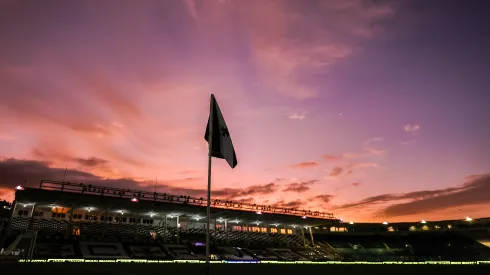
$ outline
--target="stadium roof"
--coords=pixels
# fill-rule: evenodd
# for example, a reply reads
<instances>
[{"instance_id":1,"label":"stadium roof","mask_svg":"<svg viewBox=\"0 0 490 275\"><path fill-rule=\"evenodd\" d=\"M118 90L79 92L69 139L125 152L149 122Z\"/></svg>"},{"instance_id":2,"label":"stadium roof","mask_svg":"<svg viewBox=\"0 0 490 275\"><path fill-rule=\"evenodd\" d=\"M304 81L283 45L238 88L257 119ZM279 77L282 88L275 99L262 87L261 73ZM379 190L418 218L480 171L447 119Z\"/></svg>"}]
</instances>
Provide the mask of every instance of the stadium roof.
<instances>
[{"instance_id":1,"label":"stadium roof","mask_svg":"<svg viewBox=\"0 0 490 275\"><path fill-rule=\"evenodd\" d=\"M198 220L206 218L206 200L194 198L187 196L178 196L162 193L139 191L66 182L42 181L39 188L16 188L15 201L20 204L41 206L96 209L107 211L128 213L142 215L161 216L166 215L171 217L180 216ZM219 220L225 220L236 224L256 223L311 226L323 225L338 222L331 213L326 213L249 204L215 200L211 202L211 218Z\"/></svg>"}]
</instances>

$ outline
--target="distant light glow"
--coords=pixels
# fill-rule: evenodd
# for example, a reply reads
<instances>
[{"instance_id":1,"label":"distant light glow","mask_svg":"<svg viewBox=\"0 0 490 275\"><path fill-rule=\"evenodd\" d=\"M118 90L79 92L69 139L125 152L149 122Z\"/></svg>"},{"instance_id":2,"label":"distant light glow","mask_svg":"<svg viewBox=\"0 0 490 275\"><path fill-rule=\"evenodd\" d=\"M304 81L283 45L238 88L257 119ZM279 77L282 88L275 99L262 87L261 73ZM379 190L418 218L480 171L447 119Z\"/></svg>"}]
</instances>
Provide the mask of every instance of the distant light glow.
<instances>
[{"instance_id":1,"label":"distant light glow","mask_svg":"<svg viewBox=\"0 0 490 275\"><path fill-rule=\"evenodd\" d=\"M137 198L133 198L132 197L131 202L138 202L138 199Z\"/></svg>"},{"instance_id":2,"label":"distant light glow","mask_svg":"<svg viewBox=\"0 0 490 275\"><path fill-rule=\"evenodd\" d=\"M263 213L260 211L258 211L255 213L261 215Z\"/></svg>"},{"instance_id":3,"label":"distant light glow","mask_svg":"<svg viewBox=\"0 0 490 275\"><path fill-rule=\"evenodd\" d=\"M19 185L20 186L15 187L16 190L24 190L24 188L23 187Z\"/></svg>"},{"instance_id":4,"label":"distant light glow","mask_svg":"<svg viewBox=\"0 0 490 275\"><path fill-rule=\"evenodd\" d=\"M385 221L384 220L383 225L387 225L389 223Z\"/></svg>"},{"instance_id":5,"label":"distant light glow","mask_svg":"<svg viewBox=\"0 0 490 275\"><path fill-rule=\"evenodd\" d=\"M351 225L355 223L352 221L350 221L349 224L351 224Z\"/></svg>"},{"instance_id":6,"label":"distant light glow","mask_svg":"<svg viewBox=\"0 0 490 275\"><path fill-rule=\"evenodd\" d=\"M306 216L302 216L303 220L304 219L308 218Z\"/></svg>"},{"instance_id":7,"label":"distant light glow","mask_svg":"<svg viewBox=\"0 0 490 275\"><path fill-rule=\"evenodd\" d=\"M427 222L424 220L421 221L422 224L426 224Z\"/></svg>"},{"instance_id":8,"label":"distant light glow","mask_svg":"<svg viewBox=\"0 0 490 275\"><path fill-rule=\"evenodd\" d=\"M466 217L466 219L465 220L469 222L471 222L473 219L470 217Z\"/></svg>"}]
</instances>

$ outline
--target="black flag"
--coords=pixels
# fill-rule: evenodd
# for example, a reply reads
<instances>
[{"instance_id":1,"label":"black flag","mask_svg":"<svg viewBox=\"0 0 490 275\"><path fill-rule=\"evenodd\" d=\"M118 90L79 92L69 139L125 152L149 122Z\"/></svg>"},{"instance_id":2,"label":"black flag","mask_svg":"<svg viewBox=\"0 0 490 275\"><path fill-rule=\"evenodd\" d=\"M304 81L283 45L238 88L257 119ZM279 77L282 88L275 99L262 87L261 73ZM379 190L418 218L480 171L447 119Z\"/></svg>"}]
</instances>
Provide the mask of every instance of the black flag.
<instances>
[{"instance_id":1,"label":"black flag","mask_svg":"<svg viewBox=\"0 0 490 275\"><path fill-rule=\"evenodd\" d=\"M212 118L212 133L213 135L212 140L211 153L211 157L225 159L232 169L237 165L237 160L235 152L229 131L227 127L224 119L214 95L211 95L211 106L212 110L208 122L204 138L209 143L210 121Z\"/></svg>"}]
</instances>

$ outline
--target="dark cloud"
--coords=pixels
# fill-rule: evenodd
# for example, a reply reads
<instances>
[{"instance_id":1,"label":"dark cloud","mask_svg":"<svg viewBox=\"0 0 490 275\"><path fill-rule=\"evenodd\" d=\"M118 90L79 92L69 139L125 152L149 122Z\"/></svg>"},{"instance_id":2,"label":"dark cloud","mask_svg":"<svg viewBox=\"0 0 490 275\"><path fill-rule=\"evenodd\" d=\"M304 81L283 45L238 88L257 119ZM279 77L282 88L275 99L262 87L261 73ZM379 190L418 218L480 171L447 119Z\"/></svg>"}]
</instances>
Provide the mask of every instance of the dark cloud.
<instances>
[{"instance_id":1,"label":"dark cloud","mask_svg":"<svg viewBox=\"0 0 490 275\"><path fill-rule=\"evenodd\" d=\"M299 198L298 200L290 201L287 202L283 200L281 200L273 204L271 205L275 207L288 208L297 209L301 208L302 205L303 207L303 203Z\"/></svg>"},{"instance_id":2,"label":"dark cloud","mask_svg":"<svg viewBox=\"0 0 490 275\"><path fill-rule=\"evenodd\" d=\"M63 152L59 145L54 149L55 145L51 144L46 144L44 143L39 145L45 147L42 149L36 148L32 149L32 154L38 158L44 159L48 159L52 160L55 159L61 162L70 162L87 167L94 167L108 164L110 162L107 160L95 157L83 158L77 157L73 157L68 154Z\"/></svg>"},{"instance_id":3,"label":"dark cloud","mask_svg":"<svg viewBox=\"0 0 490 275\"><path fill-rule=\"evenodd\" d=\"M335 208L337 210L343 210L351 208L364 207L382 203L393 203L380 211L389 217L409 215L460 206L486 203L490 203L490 174L473 176L467 178L467 182L460 186L436 190L428 190L412 192L401 194L384 194L366 198L360 201L353 203L341 205Z\"/></svg>"},{"instance_id":4,"label":"dark cloud","mask_svg":"<svg viewBox=\"0 0 490 275\"><path fill-rule=\"evenodd\" d=\"M314 199L320 201L324 203L329 203L330 201L334 196L326 194L322 194L324 195L318 195L313 198Z\"/></svg>"},{"instance_id":5,"label":"dark cloud","mask_svg":"<svg viewBox=\"0 0 490 275\"><path fill-rule=\"evenodd\" d=\"M227 188L219 190L213 192L213 195L230 199L235 201L237 198L241 198L246 197L257 195L266 195L271 194L277 191L279 186L275 183L270 183L263 185L254 185L244 188Z\"/></svg>"},{"instance_id":6,"label":"dark cloud","mask_svg":"<svg viewBox=\"0 0 490 275\"><path fill-rule=\"evenodd\" d=\"M74 161L84 166L93 167L105 164L106 164L109 162L106 160L94 157L90 157L92 158L85 158L87 159L81 158L75 158Z\"/></svg>"},{"instance_id":7,"label":"dark cloud","mask_svg":"<svg viewBox=\"0 0 490 275\"><path fill-rule=\"evenodd\" d=\"M311 188L309 187L318 181L319 180L308 180L310 181L296 182L288 184L286 188L281 191L285 192L295 192L299 193L307 191Z\"/></svg>"},{"instance_id":8,"label":"dark cloud","mask_svg":"<svg viewBox=\"0 0 490 275\"><path fill-rule=\"evenodd\" d=\"M155 180L138 181L130 178L121 178L111 179L103 178L93 174L73 169L66 169L66 178L65 175L65 168L58 168L50 167L51 163L44 161L25 160L13 159L0 160L0 190L11 190L18 185L26 185L32 187L38 186L41 180L47 180L62 181L65 176L65 181L103 186L108 186L126 189L144 190L153 192L155 189ZM212 196L221 199L232 200L238 202L254 202L254 196L272 194L279 190L279 185L273 182L263 185L255 185L244 188L225 188L212 191ZM180 185L185 186L187 182L205 181L205 179L200 177L187 177L187 178L171 180L158 180L157 185L157 191L161 193L165 192L169 194L178 195L183 195L197 197L206 197L206 189L193 189L177 187ZM98 158L84 159L89 164L93 164L98 163Z\"/></svg>"},{"instance_id":9,"label":"dark cloud","mask_svg":"<svg viewBox=\"0 0 490 275\"><path fill-rule=\"evenodd\" d=\"M468 182L464 184L462 188L452 188L441 190L441 192L437 195L432 194L421 199L415 200L405 203L401 203L388 206L383 211L388 217L395 216L400 216L426 212L454 207L479 204L490 203L490 174L479 176L472 179Z\"/></svg>"},{"instance_id":10,"label":"dark cloud","mask_svg":"<svg viewBox=\"0 0 490 275\"><path fill-rule=\"evenodd\" d=\"M343 170L343 168L339 167L334 167L331 171L329 175L329 176L334 177L335 177L341 174Z\"/></svg>"},{"instance_id":11,"label":"dark cloud","mask_svg":"<svg viewBox=\"0 0 490 275\"><path fill-rule=\"evenodd\" d=\"M50 167L50 162L28 160L10 159L0 160L0 190L11 190L18 185L26 185L29 187L37 187L41 180L48 180L61 181L65 178L66 181L88 184L103 186L108 186L126 189L133 189L150 191L154 191L155 185L155 181L137 181L133 179L126 178L108 179L97 176L93 174L73 169L66 169L66 178L65 175L65 168L58 168ZM190 189L171 186L165 180L164 183L159 182L157 186L160 193L164 192L176 195L185 195L201 197L206 195L206 190L202 189ZM204 180L197 178L187 178L180 180L184 182L199 180ZM220 190L216 190L217 193L223 192Z\"/></svg>"}]
</instances>

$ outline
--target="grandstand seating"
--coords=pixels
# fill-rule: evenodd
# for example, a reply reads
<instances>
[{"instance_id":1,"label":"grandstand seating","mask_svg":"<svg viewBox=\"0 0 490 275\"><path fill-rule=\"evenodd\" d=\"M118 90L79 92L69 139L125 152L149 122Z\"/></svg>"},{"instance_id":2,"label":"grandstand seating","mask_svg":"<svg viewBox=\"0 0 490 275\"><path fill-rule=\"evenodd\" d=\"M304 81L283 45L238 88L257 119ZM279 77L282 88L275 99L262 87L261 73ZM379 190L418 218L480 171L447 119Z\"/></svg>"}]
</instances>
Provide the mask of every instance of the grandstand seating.
<instances>
[{"instance_id":1,"label":"grandstand seating","mask_svg":"<svg viewBox=\"0 0 490 275\"><path fill-rule=\"evenodd\" d=\"M293 235L238 231L226 231L219 229L210 231L212 240L211 253L215 259L270 260L304 260L323 261L327 260L376 261L400 261L450 260L465 261L490 259L490 248L471 238L484 239L490 235L487 230L476 230L472 233L468 231L463 233L455 231L370 234L332 233L314 234L314 243L297 235ZM38 258L55 257L72 258L81 257L85 258L106 257L129 258L201 260L205 258L205 230L201 228L185 228L169 227L165 230L163 226L153 225L94 222L90 221L74 222L71 227L78 229L80 234L66 237L69 229L68 222L64 220L37 218L31 220L23 217L13 217L11 224L12 237L28 228L39 231L34 254Z\"/></svg>"}]
</instances>

